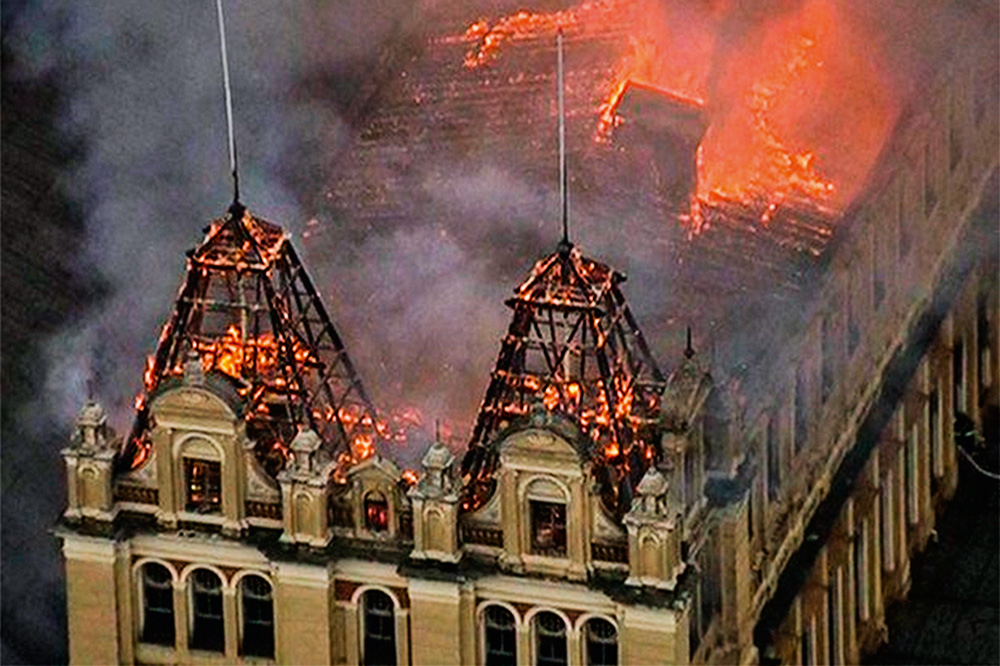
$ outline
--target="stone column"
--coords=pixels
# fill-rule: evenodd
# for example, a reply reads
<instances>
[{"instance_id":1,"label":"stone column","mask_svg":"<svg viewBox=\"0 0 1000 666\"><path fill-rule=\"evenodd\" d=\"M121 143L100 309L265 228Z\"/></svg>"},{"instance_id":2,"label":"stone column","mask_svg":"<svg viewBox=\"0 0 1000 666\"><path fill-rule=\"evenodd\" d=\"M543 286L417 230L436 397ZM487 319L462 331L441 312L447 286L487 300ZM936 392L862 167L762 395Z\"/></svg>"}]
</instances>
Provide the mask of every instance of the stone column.
<instances>
[{"instance_id":1,"label":"stone column","mask_svg":"<svg viewBox=\"0 0 1000 666\"><path fill-rule=\"evenodd\" d=\"M224 629L225 642L224 648L227 661L233 662L237 660L239 655L240 636L239 617L237 606L237 595L235 589L227 586L223 588L223 607Z\"/></svg>"},{"instance_id":2,"label":"stone column","mask_svg":"<svg viewBox=\"0 0 1000 666\"><path fill-rule=\"evenodd\" d=\"M63 552L66 562L66 583L68 646L69 662L75 664L100 664L117 663L121 659L120 644L123 639L131 640L131 636L122 636L118 630L118 614L116 602L116 577L115 573L116 555L114 542L107 539L66 534L63 544ZM95 631L95 627L103 627L104 631Z\"/></svg>"},{"instance_id":3,"label":"stone column","mask_svg":"<svg viewBox=\"0 0 1000 666\"><path fill-rule=\"evenodd\" d=\"M312 565L293 563L278 563L274 578L276 627L280 634L281 653L276 655L276 661L284 663L319 664L329 663L331 658L330 637L329 574L325 565Z\"/></svg>"},{"instance_id":4,"label":"stone column","mask_svg":"<svg viewBox=\"0 0 1000 666\"><path fill-rule=\"evenodd\" d=\"M190 640L189 635L190 620L189 615L188 594L187 589L188 585L186 581L177 581L174 585L174 596L175 640L175 646L179 663L189 663L188 653Z\"/></svg>"},{"instance_id":5,"label":"stone column","mask_svg":"<svg viewBox=\"0 0 1000 666\"><path fill-rule=\"evenodd\" d=\"M453 663L460 660L462 652L460 631L461 627L460 598L459 583L453 582L414 579L410 581L409 591L412 631L415 640L412 647L412 663L416 665L426 665ZM400 609L397 613L397 624L401 623L400 617L406 612ZM405 623L396 636L406 636ZM400 664L407 663L401 659Z\"/></svg>"}]
</instances>

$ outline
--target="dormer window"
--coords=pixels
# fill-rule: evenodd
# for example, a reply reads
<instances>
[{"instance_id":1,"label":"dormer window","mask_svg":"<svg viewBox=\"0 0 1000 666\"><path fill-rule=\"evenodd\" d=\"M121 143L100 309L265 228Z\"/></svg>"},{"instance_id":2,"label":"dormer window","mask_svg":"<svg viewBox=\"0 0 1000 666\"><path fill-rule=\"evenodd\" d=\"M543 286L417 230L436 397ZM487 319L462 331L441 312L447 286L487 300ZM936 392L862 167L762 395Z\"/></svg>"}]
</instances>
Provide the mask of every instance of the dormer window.
<instances>
[{"instance_id":1,"label":"dormer window","mask_svg":"<svg viewBox=\"0 0 1000 666\"><path fill-rule=\"evenodd\" d=\"M384 495L378 491L374 491L365 496L364 505L365 522L367 529L373 532L382 532L388 529L388 503Z\"/></svg>"},{"instance_id":2,"label":"dormer window","mask_svg":"<svg viewBox=\"0 0 1000 666\"><path fill-rule=\"evenodd\" d=\"M566 557L566 505L559 503L532 500L530 504L531 522L531 551L536 554L560 557Z\"/></svg>"},{"instance_id":3,"label":"dormer window","mask_svg":"<svg viewBox=\"0 0 1000 666\"><path fill-rule=\"evenodd\" d=\"M221 511L221 462L184 458L185 469L186 511L200 513L217 513Z\"/></svg>"}]
</instances>

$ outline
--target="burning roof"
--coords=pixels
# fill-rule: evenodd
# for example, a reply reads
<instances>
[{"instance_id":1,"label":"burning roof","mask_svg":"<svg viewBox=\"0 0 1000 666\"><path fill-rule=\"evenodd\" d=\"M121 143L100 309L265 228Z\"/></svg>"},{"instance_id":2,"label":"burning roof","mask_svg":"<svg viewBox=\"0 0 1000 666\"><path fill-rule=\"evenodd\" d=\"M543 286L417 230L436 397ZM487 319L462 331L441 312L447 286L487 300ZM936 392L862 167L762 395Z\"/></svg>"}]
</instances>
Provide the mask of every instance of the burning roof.
<instances>
[{"instance_id":1,"label":"burning roof","mask_svg":"<svg viewBox=\"0 0 1000 666\"><path fill-rule=\"evenodd\" d=\"M501 348L462 466L471 486L471 505L484 498L498 458L494 436L513 419L539 404L572 420L593 441L595 471L607 507L618 514L627 509L635 485L658 454L655 432L664 380L620 289L625 276L604 264L584 256L565 240L556 252L539 261L527 279L515 290L515 296L506 302L515 312Z\"/></svg>"},{"instance_id":2,"label":"burning roof","mask_svg":"<svg viewBox=\"0 0 1000 666\"><path fill-rule=\"evenodd\" d=\"M309 426L321 436L326 457L348 463L370 456L380 435L374 410L318 294L282 228L253 216L240 204L234 202L226 216L207 227L204 241L188 253L187 271L171 317L163 329L155 354L149 359L142 392L136 401L136 417L123 460L136 468L148 457L149 400L156 392L185 374L185 365L193 364L217 380L224 379L239 397L250 437L257 443L256 455L272 474L282 469L290 455L288 447L300 427Z\"/></svg>"}]
</instances>

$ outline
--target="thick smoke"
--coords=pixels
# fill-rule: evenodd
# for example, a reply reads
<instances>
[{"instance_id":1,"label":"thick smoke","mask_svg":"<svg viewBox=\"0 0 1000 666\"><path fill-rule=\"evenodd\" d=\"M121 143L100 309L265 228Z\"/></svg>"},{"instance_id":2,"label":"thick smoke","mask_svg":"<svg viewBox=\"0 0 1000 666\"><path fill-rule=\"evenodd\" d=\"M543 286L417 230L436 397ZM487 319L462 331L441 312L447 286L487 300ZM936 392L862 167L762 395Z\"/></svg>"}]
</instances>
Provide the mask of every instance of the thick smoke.
<instances>
[{"instance_id":1,"label":"thick smoke","mask_svg":"<svg viewBox=\"0 0 1000 666\"><path fill-rule=\"evenodd\" d=\"M343 337L369 390L384 409L417 403L429 420L441 416L454 421L459 439L467 434L509 315L501 302L538 256L554 247L557 236L555 182L541 183L497 160L467 159L459 149L445 146L432 162L410 166L422 175L406 220L390 228L372 228L362 219L325 218L324 198L328 181L368 106L380 102L368 73L406 71L390 63L400 44L411 43L416 56L423 36L436 30L421 18L433 11L470 21L519 9L522 3L395 3L390 1L288 2L227 3L227 22L244 202L257 214L293 231ZM131 401L140 387L145 355L152 352L184 271L184 251L195 244L209 219L223 214L231 196L214 2L53 2L26 8L5 24L5 40L24 68L3 74L52 80L61 91L60 128L82 147L82 158L67 169L64 192L85 215L86 243L77 271L100 279L108 295L86 315L47 342L46 381L21 417L41 440L67 435L90 382L120 431L129 427ZM908 99L955 32L950 26L982 18L995 29L994 10L986 5L945 10L936 3L839 1L850 39L843 42L882 74L895 99ZM630 218L624 203L609 224L604 206L574 207L575 239L632 276L626 290L640 321L654 338L665 322L682 325L678 313L666 311L667 269L679 237L664 230L665 221ZM794 0L728 3L681 1L659 4L658 19L713 35L706 54L705 89L722 90L726 83L716 80L774 24L808 4ZM54 469L49 485L63 483Z\"/></svg>"}]
</instances>

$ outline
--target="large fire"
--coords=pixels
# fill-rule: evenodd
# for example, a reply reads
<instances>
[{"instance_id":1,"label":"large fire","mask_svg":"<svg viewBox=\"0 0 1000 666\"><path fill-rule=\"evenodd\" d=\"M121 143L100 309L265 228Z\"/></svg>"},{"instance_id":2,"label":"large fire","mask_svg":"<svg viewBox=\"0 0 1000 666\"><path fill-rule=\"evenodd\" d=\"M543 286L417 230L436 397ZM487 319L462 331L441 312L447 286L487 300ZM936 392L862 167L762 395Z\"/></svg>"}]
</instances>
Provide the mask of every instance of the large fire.
<instances>
[{"instance_id":1,"label":"large fire","mask_svg":"<svg viewBox=\"0 0 1000 666\"><path fill-rule=\"evenodd\" d=\"M702 105L710 123L697 153L698 184L693 209L718 199L741 200L761 209L761 221L767 223L776 206L788 197L805 198L834 209L845 206L868 172L898 111L883 80L858 50L862 47L837 2L811 0L762 20L733 2L691 3L657 3L646 0L596 0L551 13L523 11L494 20L479 19L454 39L468 44L464 62L468 69L486 68L499 59L506 44L535 39L550 39L562 28L571 42L593 33L610 22L629 26L622 38L617 64L605 75L592 80L596 141L607 141L622 120L616 110L628 83L641 83ZM735 35L733 25L741 21L750 26Z\"/></svg>"}]
</instances>

